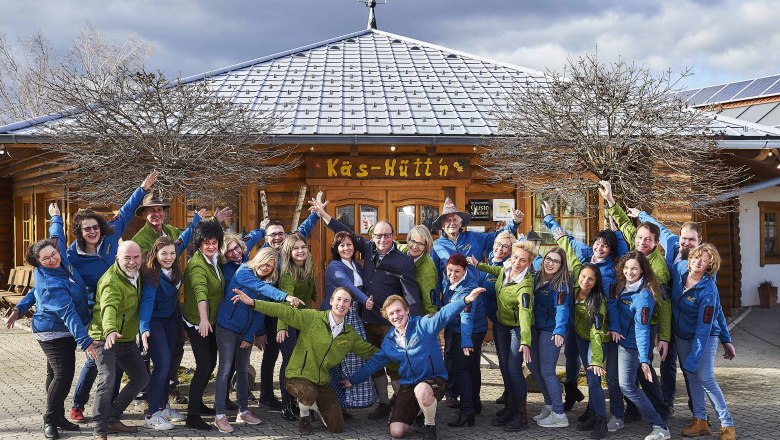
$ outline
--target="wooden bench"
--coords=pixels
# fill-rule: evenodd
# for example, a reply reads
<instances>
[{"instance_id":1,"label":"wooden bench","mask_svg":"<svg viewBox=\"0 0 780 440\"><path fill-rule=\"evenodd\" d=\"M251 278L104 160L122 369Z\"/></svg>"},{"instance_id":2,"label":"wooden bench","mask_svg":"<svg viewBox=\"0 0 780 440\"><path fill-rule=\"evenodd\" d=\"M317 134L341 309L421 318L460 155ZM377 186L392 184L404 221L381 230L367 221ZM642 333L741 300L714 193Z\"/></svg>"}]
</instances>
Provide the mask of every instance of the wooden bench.
<instances>
[{"instance_id":1,"label":"wooden bench","mask_svg":"<svg viewBox=\"0 0 780 440\"><path fill-rule=\"evenodd\" d=\"M34 286L33 268L30 266L18 266L11 269L8 280L8 289L0 291L0 305L7 307L13 307L19 303L24 297Z\"/></svg>"}]
</instances>

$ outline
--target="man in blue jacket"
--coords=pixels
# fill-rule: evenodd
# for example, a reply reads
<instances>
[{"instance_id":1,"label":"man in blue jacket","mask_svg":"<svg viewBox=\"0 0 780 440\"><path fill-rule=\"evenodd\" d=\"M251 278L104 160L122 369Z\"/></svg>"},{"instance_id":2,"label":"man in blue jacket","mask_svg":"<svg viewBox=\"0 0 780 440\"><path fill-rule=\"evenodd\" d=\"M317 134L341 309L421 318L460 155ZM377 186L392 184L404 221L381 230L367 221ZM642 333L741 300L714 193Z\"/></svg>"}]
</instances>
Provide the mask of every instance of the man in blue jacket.
<instances>
[{"instance_id":1,"label":"man in blue jacket","mask_svg":"<svg viewBox=\"0 0 780 440\"><path fill-rule=\"evenodd\" d=\"M391 362L399 364L400 386L396 395L389 425L390 437L399 438L406 436L420 409L424 416L424 439L429 440L437 439L435 420L437 403L444 395L447 376L437 335L486 289L478 287L460 301L454 301L441 308L438 313L423 317L410 315L410 304L400 295L391 295L385 301L380 313L394 326L382 340L380 351L373 355L362 369L348 380L341 382L346 387L366 381L372 374Z\"/></svg>"}]
</instances>

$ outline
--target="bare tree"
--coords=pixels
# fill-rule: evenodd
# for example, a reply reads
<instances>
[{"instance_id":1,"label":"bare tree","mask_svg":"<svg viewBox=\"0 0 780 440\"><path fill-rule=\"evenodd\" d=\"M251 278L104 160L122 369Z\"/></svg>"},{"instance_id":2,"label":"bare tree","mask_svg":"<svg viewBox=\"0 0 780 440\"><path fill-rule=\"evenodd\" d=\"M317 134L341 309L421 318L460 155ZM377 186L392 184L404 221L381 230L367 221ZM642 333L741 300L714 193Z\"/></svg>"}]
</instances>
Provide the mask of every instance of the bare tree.
<instances>
[{"instance_id":1,"label":"bare tree","mask_svg":"<svg viewBox=\"0 0 780 440\"><path fill-rule=\"evenodd\" d=\"M726 166L716 144L717 134L710 129L712 121L707 115L687 108L681 101L672 98L681 79L690 75L687 71L674 80L670 71L655 77L648 69L621 60L610 64L600 63L594 54L569 61L563 74L547 71L544 81L518 84L513 95L507 97L508 109L497 112L501 132L508 134L493 140L480 156L491 180L511 182L545 198L564 200L581 212L594 212L598 200L588 202L582 195L584 190L595 189L598 180L609 180L619 193L618 197L627 205L651 211L659 206L665 210L685 210L706 216L718 216L733 208L730 204L716 203L720 197L736 189L746 177L744 170Z\"/></svg>"}]
</instances>

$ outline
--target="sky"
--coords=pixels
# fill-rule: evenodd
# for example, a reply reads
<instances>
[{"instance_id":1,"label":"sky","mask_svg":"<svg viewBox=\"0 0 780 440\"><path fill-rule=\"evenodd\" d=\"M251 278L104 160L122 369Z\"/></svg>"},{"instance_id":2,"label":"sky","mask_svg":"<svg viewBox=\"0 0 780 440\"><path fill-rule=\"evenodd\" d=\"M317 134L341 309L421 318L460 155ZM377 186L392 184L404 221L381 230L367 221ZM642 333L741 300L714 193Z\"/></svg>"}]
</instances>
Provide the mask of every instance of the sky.
<instances>
[{"instance_id":1,"label":"sky","mask_svg":"<svg viewBox=\"0 0 780 440\"><path fill-rule=\"evenodd\" d=\"M628 60L644 66L658 74L670 69L676 77L688 67L695 74L683 80L683 88L694 88L780 73L780 8L775 0L391 0L377 7L378 29L492 59L538 70L561 71L567 59L595 52L602 61ZM0 0L0 31L13 41L41 30L57 51L64 52L87 22L109 39L120 42L132 35L156 47L146 67L163 70L168 77L186 77L357 31L366 28L368 9L356 0L57 0Z\"/></svg>"}]
</instances>

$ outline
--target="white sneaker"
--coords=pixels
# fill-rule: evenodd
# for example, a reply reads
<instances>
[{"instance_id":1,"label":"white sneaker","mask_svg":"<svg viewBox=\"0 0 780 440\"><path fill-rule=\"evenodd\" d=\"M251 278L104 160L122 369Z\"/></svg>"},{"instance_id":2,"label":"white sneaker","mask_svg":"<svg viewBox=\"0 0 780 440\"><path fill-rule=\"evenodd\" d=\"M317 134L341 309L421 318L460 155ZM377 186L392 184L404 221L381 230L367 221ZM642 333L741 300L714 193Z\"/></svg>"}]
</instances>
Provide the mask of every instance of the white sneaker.
<instances>
[{"instance_id":1,"label":"white sneaker","mask_svg":"<svg viewBox=\"0 0 780 440\"><path fill-rule=\"evenodd\" d=\"M145 418L144 425L147 428L157 430L169 430L174 428L174 425L169 422L162 414L162 411L158 411L150 416L147 415Z\"/></svg>"},{"instance_id":2,"label":"white sneaker","mask_svg":"<svg viewBox=\"0 0 780 440\"><path fill-rule=\"evenodd\" d=\"M671 438L669 430L660 426L653 425L653 429L651 433L645 437L645 440L666 440Z\"/></svg>"},{"instance_id":3,"label":"white sneaker","mask_svg":"<svg viewBox=\"0 0 780 440\"><path fill-rule=\"evenodd\" d=\"M549 416L537 422L538 426L543 427L551 428L568 427L569 425L568 419L565 413L559 414L552 412Z\"/></svg>"},{"instance_id":4,"label":"white sneaker","mask_svg":"<svg viewBox=\"0 0 780 440\"><path fill-rule=\"evenodd\" d=\"M621 418L617 418L616 416L612 416L608 422L607 425L608 432L615 432L620 429L624 428L625 424L624 425L624 420Z\"/></svg>"},{"instance_id":5,"label":"white sneaker","mask_svg":"<svg viewBox=\"0 0 780 440\"><path fill-rule=\"evenodd\" d=\"M537 422L543 419L548 417L552 412L552 406L550 405L543 405L541 412L537 415L533 417L533 420L537 421Z\"/></svg>"},{"instance_id":6,"label":"white sneaker","mask_svg":"<svg viewBox=\"0 0 780 440\"><path fill-rule=\"evenodd\" d=\"M169 405L165 405L167 406L161 411L163 417L164 417L171 422L180 422L186 420L187 417L173 409Z\"/></svg>"}]
</instances>

